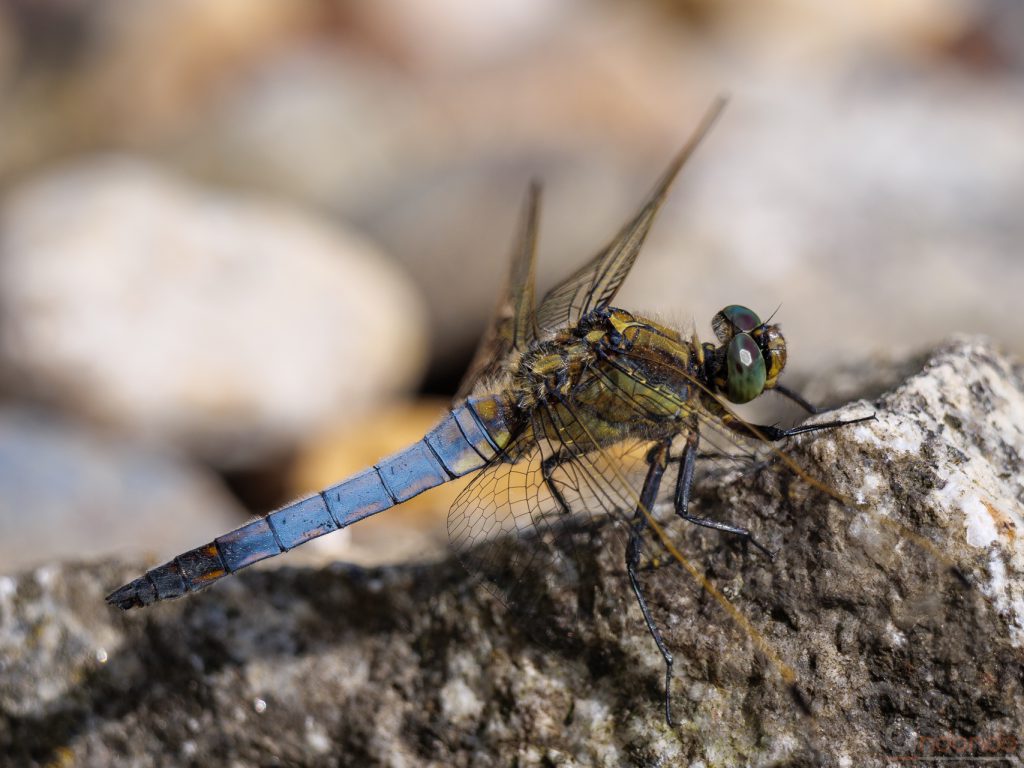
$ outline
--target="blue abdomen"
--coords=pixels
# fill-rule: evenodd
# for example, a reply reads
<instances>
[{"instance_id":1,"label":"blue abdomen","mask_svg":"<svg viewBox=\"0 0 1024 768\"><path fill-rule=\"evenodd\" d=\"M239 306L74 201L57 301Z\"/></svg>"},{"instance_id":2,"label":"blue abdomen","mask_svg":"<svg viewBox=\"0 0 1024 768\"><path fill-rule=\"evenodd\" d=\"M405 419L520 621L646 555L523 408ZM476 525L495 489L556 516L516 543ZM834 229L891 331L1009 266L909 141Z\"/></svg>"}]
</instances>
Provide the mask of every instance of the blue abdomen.
<instances>
[{"instance_id":1,"label":"blue abdomen","mask_svg":"<svg viewBox=\"0 0 1024 768\"><path fill-rule=\"evenodd\" d=\"M161 565L109 595L107 601L124 609L176 597L201 589L229 574L399 504L428 489L479 469L497 455L509 438L504 409L497 397L473 398L451 410L422 440L332 487L288 505Z\"/></svg>"}]
</instances>

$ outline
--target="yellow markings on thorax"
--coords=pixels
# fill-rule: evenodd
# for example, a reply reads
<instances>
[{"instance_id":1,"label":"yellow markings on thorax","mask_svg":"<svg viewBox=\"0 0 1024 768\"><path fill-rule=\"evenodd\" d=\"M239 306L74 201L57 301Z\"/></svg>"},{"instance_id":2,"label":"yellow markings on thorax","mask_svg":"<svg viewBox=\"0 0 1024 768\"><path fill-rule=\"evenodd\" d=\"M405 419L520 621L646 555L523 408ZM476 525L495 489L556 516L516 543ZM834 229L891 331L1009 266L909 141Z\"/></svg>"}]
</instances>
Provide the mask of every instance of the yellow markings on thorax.
<instances>
[{"instance_id":1,"label":"yellow markings on thorax","mask_svg":"<svg viewBox=\"0 0 1024 768\"><path fill-rule=\"evenodd\" d=\"M688 370L695 353L700 354L699 343L692 347L682 340L678 332L647 319L636 317L624 311L614 311L609 318L609 323L626 341L634 351L641 350L648 354L642 355L650 365L637 364L635 359L624 358L610 367L609 376L619 388L641 399L645 409L653 419L680 418L692 410L688 405L690 387L686 381L676 381L674 387L671 383L652 380L652 375L659 366L663 371Z\"/></svg>"},{"instance_id":2,"label":"yellow markings on thorax","mask_svg":"<svg viewBox=\"0 0 1024 768\"><path fill-rule=\"evenodd\" d=\"M684 341L676 331L621 310L614 310L602 321L582 334L568 330L558 334L552 342L536 351L529 359L516 401L527 410L540 403L554 404L566 397L582 409L603 445L631 435L650 433L666 423L690 417L697 403L692 402L695 391L685 375L679 377L677 370L690 371L696 354L688 341ZM578 442L580 435L559 435L560 439Z\"/></svg>"},{"instance_id":3,"label":"yellow markings on thorax","mask_svg":"<svg viewBox=\"0 0 1024 768\"><path fill-rule=\"evenodd\" d=\"M546 378L555 375L565 367L565 359L563 355L558 353L551 353L535 358L531 367L534 374L541 378Z\"/></svg>"},{"instance_id":4,"label":"yellow markings on thorax","mask_svg":"<svg viewBox=\"0 0 1024 768\"><path fill-rule=\"evenodd\" d=\"M631 366L627 369L613 365L606 375L617 388L628 395L634 403L642 406L647 415L654 419L681 417L686 410L686 398L671 388L663 384L650 381L641 370Z\"/></svg>"}]
</instances>

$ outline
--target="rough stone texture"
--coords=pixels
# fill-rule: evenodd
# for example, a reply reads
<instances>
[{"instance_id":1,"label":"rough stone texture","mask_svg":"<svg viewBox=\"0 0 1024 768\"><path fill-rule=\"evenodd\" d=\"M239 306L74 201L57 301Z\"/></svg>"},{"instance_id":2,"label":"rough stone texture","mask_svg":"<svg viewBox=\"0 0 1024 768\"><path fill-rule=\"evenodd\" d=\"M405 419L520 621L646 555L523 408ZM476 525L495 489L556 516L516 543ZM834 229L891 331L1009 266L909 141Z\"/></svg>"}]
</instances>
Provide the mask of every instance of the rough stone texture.
<instances>
[{"instance_id":1,"label":"rough stone texture","mask_svg":"<svg viewBox=\"0 0 1024 768\"><path fill-rule=\"evenodd\" d=\"M32 180L6 199L0 215L0 295L4 324L0 342L0 362L28 392L46 392L73 410L87 413L165 442L181 445L221 465L238 464L277 454L330 420L347 417L415 384L425 362L422 303L406 279L369 241L287 206L191 184L151 164L124 156L100 156Z\"/></svg>"},{"instance_id":2,"label":"rough stone texture","mask_svg":"<svg viewBox=\"0 0 1024 768\"><path fill-rule=\"evenodd\" d=\"M786 455L854 503L846 506L774 465L745 464L731 482L707 484L696 501L703 513L743 523L779 554L773 563L712 532L678 528L680 549L742 612L795 673L807 707L800 707L765 656L711 598L692 583L652 577L651 600L677 658L674 703L678 726L667 728L660 709L662 665L626 589L614 525L597 533L581 603L592 616L574 636L542 646L521 630L523 624L470 582L455 563L365 571L339 566L246 573L192 599L122 616L103 605L104 591L137 572L137 565L60 566L0 581L0 747L20 765L56 761L84 765L273 764L447 766L794 765L873 766L926 754L1020 759L1019 726L1024 720L1024 553L1021 546L1024 438L1024 370L977 339L959 339L935 351L923 368L877 400L843 407L840 417L876 412L878 421L790 442ZM666 566L652 576L681 572Z\"/></svg>"}]
</instances>

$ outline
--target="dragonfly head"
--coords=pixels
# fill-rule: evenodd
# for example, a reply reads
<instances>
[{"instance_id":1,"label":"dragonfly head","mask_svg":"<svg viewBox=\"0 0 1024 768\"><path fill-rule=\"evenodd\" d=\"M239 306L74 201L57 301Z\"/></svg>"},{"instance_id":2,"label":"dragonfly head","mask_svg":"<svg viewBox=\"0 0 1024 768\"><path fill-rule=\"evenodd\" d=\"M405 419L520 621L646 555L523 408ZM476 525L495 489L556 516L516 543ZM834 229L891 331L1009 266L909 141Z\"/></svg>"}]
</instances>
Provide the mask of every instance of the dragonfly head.
<instances>
[{"instance_id":1,"label":"dragonfly head","mask_svg":"<svg viewBox=\"0 0 1024 768\"><path fill-rule=\"evenodd\" d=\"M713 330L721 345L716 351L717 369L713 377L714 386L731 402L739 404L751 401L765 390L776 386L778 377L786 363L786 344L778 325L769 325L748 308L738 305L729 305L716 314L712 320Z\"/></svg>"}]
</instances>

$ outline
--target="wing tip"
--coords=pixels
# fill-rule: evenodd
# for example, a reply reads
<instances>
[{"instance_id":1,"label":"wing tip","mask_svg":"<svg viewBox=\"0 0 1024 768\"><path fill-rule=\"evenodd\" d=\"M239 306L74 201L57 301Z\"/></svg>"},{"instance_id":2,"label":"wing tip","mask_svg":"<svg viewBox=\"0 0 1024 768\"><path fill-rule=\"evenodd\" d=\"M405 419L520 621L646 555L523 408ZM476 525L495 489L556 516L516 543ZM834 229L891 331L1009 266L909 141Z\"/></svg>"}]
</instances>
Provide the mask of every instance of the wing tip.
<instances>
[{"instance_id":1,"label":"wing tip","mask_svg":"<svg viewBox=\"0 0 1024 768\"><path fill-rule=\"evenodd\" d=\"M650 202L657 205L667 194L674 180L688 160L694 153L698 147L707 137L729 103L730 98L728 94L723 92L716 95L705 111L697 126L674 158L668 169L657 186Z\"/></svg>"}]
</instances>

